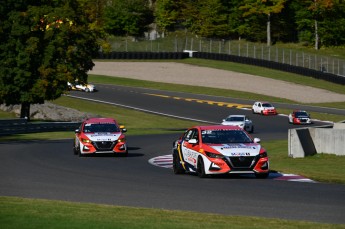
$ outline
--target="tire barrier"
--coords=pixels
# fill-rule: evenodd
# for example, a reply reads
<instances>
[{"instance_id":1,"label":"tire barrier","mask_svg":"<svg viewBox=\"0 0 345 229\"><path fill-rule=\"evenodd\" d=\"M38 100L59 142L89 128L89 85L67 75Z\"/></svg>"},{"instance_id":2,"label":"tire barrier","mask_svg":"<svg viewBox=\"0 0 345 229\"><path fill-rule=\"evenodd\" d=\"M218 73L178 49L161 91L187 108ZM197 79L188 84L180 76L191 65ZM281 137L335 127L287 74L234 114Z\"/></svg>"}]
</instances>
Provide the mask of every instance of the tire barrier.
<instances>
[{"instance_id":1,"label":"tire barrier","mask_svg":"<svg viewBox=\"0 0 345 229\"><path fill-rule=\"evenodd\" d=\"M244 57L226 54L209 53L201 52L197 52L193 54L194 59L195 58L209 59L227 61L245 64L258 66L265 67L282 71L289 72L301 75L315 78L320 79L338 84L345 85L345 77L325 72L315 70L287 64L280 63L272 61L251 58L249 57Z\"/></svg>"},{"instance_id":2,"label":"tire barrier","mask_svg":"<svg viewBox=\"0 0 345 229\"><path fill-rule=\"evenodd\" d=\"M264 67L297 74L327 81L342 85L345 85L345 77L325 72L297 66L271 61L261 59L257 59L248 57L237 56L228 54L223 54L203 52L193 52L193 58L210 59L214 60L227 61L244 64ZM143 59L141 60L150 59L182 59L189 58L189 52L116 52L104 53L100 52L98 58L101 59Z\"/></svg>"},{"instance_id":3,"label":"tire barrier","mask_svg":"<svg viewBox=\"0 0 345 229\"><path fill-rule=\"evenodd\" d=\"M100 52L98 58L103 59L184 59L189 57L188 53L178 52L116 52L104 53Z\"/></svg>"}]
</instances>

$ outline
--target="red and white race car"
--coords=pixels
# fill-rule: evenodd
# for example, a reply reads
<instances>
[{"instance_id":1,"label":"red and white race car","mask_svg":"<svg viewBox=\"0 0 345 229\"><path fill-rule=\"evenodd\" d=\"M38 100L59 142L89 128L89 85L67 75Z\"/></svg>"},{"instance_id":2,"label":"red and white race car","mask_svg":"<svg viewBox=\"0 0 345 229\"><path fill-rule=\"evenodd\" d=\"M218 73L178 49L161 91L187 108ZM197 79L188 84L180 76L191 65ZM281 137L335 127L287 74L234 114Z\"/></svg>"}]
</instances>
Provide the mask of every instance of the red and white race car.
<instances>
[{"instance_id":1,"label":"red and white race car","mask_svg":"<svg viewBox=\"0 0 345 229\"><path fill-rule=\"evenodd\" d=\"M75 154L80 156L87 155L103 153L109 153L117 155L117 154L125 156L129 155L126 142L126 138L124 134L127 130L123 128L125 127L120 127L114 119L110 118L91 118L84 121L79 128L80 129L75 130L75 139L73 149Z\"/></svg>"},{"instance_id":2,"label":"red and white race car","mask_svg":"<svg viewBox=\"0 0 345 229\"><path fill-rule=\"evenodd\" d=\"M216 126L196 126L189 129L177 140L173 144L173 169L175 174L181 174L186 172L197 173L201 177L218 174L229 174L233 173L240 174L245 174L252 173L258 178L266 178L269 174L269 161L266 150L259 145L260 139L251 137L248 133L238 126L214 125Z\"/></svg>"},{"instance_id":3,"label":"red and white race car","mask_svg":"<svg viewBox=\"0 0 345 229\"><path fill-rule=\"evenodd\" d=\"M300 110L294 110L293 112L289 114L288 119L289 117L289 123L294 124L312 124L312 122L310 116L306 111Z\"/></svg>"},{"instance_id":4,"label":"red and white race car","mask_svg":"<svg viewBox=\"0 0 345 229\"><path fill-rule=\"evenodd\" d=\"M253 104L252 109L253 114L256 113L264 115L276 115L278 114L276 109L273 105L268 102L264 102L258 101Z\"/></svg>"}]
</instances>

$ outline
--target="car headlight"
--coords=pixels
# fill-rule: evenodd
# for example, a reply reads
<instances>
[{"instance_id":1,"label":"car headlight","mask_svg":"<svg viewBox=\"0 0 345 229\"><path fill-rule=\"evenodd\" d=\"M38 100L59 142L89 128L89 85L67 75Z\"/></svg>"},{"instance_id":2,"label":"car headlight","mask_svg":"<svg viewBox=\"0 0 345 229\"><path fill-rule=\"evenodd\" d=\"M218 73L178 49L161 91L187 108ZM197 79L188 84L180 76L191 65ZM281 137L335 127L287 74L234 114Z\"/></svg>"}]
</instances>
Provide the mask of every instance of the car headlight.
<instances>
[{"instance_id":1,"label":"car headlight","mask_svg":"<svg viewBox=\"0 0 345 229\"><path fill-rule=\"evenodd\" d=\"M118 139L118 142L126 142L126 139L125 138L122 138Z\"/></svg>"},{"instance_id":2,"label":"car headlight","mask_svg":"<svg viewBox=\"0 0 345 229\"><path fill-rule=\"evenodd\" d=\"M220 158L221 159L225 157L221 154L219 154L208 152L206 152L206 155L211 158Z\"/></svg>"},{"instance_id":3,"label":"car headlight","mask_svg":"<svg viewBox=\"0 0 345 229\"><path fill-rule=\"evenodd\" d=\"M83 138L80 140L84 143L91 143L91 140L84 138Z\"/></svg>"}]
</instances>

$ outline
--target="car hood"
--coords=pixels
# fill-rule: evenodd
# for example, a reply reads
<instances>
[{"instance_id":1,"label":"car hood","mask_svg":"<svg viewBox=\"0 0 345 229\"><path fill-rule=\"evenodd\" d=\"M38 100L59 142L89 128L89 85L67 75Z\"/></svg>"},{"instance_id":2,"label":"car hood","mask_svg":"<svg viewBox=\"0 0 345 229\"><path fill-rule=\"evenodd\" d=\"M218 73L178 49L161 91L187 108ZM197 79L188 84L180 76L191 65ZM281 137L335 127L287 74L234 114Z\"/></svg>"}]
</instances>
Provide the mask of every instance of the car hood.
<instances>
[{"instance_id":1,"label":"car hood","mask_svg":"<svg viewBox=\"0 0 345 229\"><path fill-rule=\"evenodd\" d=\"M297 116L296 118L302 119L301 118L305 119L309 119L309 117L307 116Z\"/></svg>"},{"instance_id":2,"label":"car hood","mask_svg":"<svg viewBox=\"0 0 345 229\"><path fill-rule=\"evenodd\" d=\"M88 134L85 134L90 140L95 141L114 141L118 139L121 135L121 133L92 133Z\"/></svg>"},{"instance_id":3,"label":"car hood","mask_svg":"<svg viewBox=\"0 0 345 229\"><path fill-rule=\"evenodd\" d=\"M224 144L218 145L220 144L214 145L208 145L212 148L225 156L255 156L259 154L260 153L261 145L256 143L237 143L235 144Z\"/></svg>"},{"instance_id":4,"label":"car hood","mask_svg":"<svg viewBox=\"0 0 345 229\"><path fill-rule=\"evenodd\" d=\"M221 125L229 125L238 126L243 125L246 123L242 121L225 121L221 123L223 124Z\"/></svg>"}]
</instances>

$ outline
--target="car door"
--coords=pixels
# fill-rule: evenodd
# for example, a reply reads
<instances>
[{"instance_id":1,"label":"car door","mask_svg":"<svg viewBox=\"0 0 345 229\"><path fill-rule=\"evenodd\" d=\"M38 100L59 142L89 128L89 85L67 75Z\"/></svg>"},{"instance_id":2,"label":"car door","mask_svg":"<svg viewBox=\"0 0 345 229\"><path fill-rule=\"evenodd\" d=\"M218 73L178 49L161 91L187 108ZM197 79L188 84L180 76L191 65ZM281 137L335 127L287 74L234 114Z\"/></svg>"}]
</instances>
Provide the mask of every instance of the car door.
<instances>
[{"instance_id":1,"label":"car door","mask_svg":"<svg viewBox=\"0 0 345 229\"><path fill-rule=\"evenodd\" d=\"M182 154L185 162L189 164L192 169L195 170L197 163L198 153L199 155L200 144L199 133L197 129L192 129L188 131L187 131L184 137L181 147Z\"/></svg>"}]
</instances>

